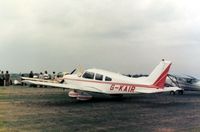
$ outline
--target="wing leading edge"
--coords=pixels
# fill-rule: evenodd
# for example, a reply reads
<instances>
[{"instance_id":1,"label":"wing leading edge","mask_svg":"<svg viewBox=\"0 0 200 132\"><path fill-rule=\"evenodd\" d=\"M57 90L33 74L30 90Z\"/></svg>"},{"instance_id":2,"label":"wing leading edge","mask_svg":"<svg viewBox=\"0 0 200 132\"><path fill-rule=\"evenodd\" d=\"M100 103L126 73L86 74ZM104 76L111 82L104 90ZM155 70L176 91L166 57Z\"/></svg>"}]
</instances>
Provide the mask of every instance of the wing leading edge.
<instances>
[{"instance_id":1,"label":"wing leading edge","mask_svg":"<svg viewBox=\"0 0 200 132\"><path fill-rule=\"evenodd\" d=\"M27 83L38 85L47 86L59 88L69 89L78 90L91 92L104 93L105 93L105 92L94 87L84 86L80 86L69 84L63 83L59 83L45 82L33 81L29 80L25 80L22 82Z\"/></svg>"}]
</instances>

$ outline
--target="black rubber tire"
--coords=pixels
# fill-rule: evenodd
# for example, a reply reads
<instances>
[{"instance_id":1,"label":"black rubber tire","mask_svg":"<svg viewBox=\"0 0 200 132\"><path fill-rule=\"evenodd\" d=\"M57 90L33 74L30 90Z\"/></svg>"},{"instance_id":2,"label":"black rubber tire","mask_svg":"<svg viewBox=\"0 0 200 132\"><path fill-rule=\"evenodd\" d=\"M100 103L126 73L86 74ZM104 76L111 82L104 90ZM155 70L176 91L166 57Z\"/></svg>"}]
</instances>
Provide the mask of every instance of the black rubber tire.
<instances>
[{"instance_id":1,"label":"black rubber tire","mask_svg":"<svg viewBox=\"0 0 200 132\"><path fill-rule=\"evenodd\" d=\"M179 90L178 93L179 95L183 95L184 93L184 91L183 90Z\"/></svg>"},{"instance_id":2,"label":"black rubber tire","mask_svg":"<svg viewBox=\"0 0 200 132\"><path fill-rule=\"evenodd\" d=\"M170 95L175 95L176 93L174 91L170 91Z\"/></svg>"}]
</instances>

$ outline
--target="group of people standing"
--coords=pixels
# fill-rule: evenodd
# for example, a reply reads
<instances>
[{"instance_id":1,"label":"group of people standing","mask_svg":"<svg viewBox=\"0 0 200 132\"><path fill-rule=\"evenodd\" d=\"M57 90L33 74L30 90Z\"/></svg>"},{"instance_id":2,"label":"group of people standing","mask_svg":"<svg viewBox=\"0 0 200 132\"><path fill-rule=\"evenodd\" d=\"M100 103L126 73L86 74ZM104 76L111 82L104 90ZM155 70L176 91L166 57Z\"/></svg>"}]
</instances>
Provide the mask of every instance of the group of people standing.
<instances>
[{"instance_id":1,"label":"group of people standing","mask_svg":"<svg viewBox=\"0 0 200 132\"><path fill-rule=\"evenodd\" d=\"M5 74L3 71L0 71L0 86L9 86L11 81L9 72L7 70Z\"/></svg>"},{"instance_id":2,"label":"group of people standing","mask_svg":"<svg viewBox=\"0 0 200 132\"><path fill-rule=\"evenodd\" d=\"M50 73L49 75L47 71L43 72L45 73L40 72L40 74L35 76L34 75L33 71L32 70L29 74L29 78L34 78L45 79L46 80L50 79L54 80L56 76L55 72L53 72L52 76Z\"/></svg>"}]
</instances>

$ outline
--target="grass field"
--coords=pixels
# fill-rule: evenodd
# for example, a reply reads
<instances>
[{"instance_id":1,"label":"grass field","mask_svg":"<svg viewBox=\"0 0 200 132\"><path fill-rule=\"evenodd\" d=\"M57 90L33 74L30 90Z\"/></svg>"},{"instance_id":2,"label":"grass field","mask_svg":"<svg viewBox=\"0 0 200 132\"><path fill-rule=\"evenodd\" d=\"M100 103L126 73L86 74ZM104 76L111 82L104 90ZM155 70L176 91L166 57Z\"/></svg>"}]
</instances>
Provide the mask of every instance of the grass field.
<instances>
[{"instance_id":1,"label":"grass field","mask_svg":"<svg viewBox=\"0 0 200 132\"><path fill-rule=\"evenodd\" d=\"M17 87L11 86L9 87L0 87L0 131L14 131L18 132L35 131L64 131L68 132L75 131L115 131L154 131L159 132L188 131L200 131L200 93L187 93L183 96L163 94L137 95L127 96L121 99L115 99L109 96L95 95L96 98L90 101L82 102L67 97L65 92L61 89L51 88L41 88Z\"/></svg>"}]
</instances>

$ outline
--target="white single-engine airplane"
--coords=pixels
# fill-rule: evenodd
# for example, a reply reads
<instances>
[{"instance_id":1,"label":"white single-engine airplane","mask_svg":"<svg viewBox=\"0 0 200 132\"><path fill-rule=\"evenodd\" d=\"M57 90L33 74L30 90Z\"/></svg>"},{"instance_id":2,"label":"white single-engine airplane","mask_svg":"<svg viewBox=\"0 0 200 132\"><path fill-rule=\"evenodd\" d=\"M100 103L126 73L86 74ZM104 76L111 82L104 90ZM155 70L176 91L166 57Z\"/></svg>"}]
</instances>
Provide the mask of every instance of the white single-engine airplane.
<instances>
[{"instance_id":1,"label":"white single-engine airplane","mask_svg":"<svg viewBox=\"0 0 200 132\"><path fill-rule=\"evenodd\" d=\"M115 96L121 96L125 94L147 93L155 93L176 91L181 89L177 87L164 87L165 81L171 65L171 62L169 61L162 60L160 63L153 71L148 77L135 78L131 78L120 74L98 69L89 69L84 71L83 74L75 74L65 75L63 79L62 83L41 82L37 81L28 80L24 80L24 82L39 85L51 86L56 87L70 89L69 94L68 92L69 97L73 97L79 100L88 100L92 98L92 96L86 92L93 92L107 94Z\"/></svg>"}]
</instances>

